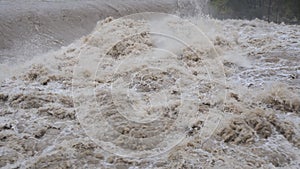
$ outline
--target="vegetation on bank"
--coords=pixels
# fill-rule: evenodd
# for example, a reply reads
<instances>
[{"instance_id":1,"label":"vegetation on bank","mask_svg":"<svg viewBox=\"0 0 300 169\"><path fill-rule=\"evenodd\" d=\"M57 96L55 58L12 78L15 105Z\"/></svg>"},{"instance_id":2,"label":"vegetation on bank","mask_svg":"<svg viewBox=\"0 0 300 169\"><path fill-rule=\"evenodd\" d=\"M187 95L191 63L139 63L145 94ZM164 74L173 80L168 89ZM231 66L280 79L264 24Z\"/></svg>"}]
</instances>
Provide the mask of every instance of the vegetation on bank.
<instances>
[{"instance_id":1,"label":"vegetation on bank","mask_svg":"<svg viewBox=\"0 0 300 169\"><path fill-rule=\"evenodd\" d=\"M252 19L257 18L269 21L270 22L274 22L278 23L283 22L294 24L300 24L300 0L210 0L211 9L210 12L212 16L217 17L223 19L231 18L236 19Z\"/></svg>"}]
</instances>

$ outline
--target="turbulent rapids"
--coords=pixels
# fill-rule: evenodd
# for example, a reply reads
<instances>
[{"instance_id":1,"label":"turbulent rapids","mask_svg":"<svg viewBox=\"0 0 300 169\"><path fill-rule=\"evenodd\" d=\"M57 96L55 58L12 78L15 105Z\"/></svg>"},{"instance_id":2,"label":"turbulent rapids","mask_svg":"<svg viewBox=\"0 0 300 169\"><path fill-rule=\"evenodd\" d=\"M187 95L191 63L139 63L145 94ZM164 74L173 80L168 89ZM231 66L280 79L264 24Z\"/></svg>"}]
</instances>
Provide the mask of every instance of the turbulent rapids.
<instances>
[{"instance_id":1,"label":"turbulent rapids","mask_svg":"<svg viewBox=\"0 0 300 169\"><path fill-rule=\"evenodd\" d=\"M23 48L19 49L14 46L10 49L4 47L6 43L2 43L1 56L14 56L1 58L0 119L0 167L9 168L272 168L276 167L291 168L298 168L300 164L300 58L300 26L270 23L260 20L221 20L187 14L191 6L178 1L173 5L181 9L174 12L183 17L162 13L144 13L129 15L119 18L109 17L100 20L89 34L82 36L82 31L77 39L65 37L64 46L59 49L55 45L50 48L57 50L34 56L32 52L28 55L24 54L28 61L21 61ZM161 12L170 11L165 8L159 7L153 2L146 4L154 10ZM42 51L48 49L41 46L34 46ZM112 3L112 11L119 8ZM198 10L204 8L204 3L198 6ZM17 36L5 42L16 41ZM135 5L142 11L143 5ZM1 35L1 39L10 39ZM68 45L68 40L75 41ZM115 14L107 12L107 16ZM119 7L121 13L124 8ZM169 5L174 4L168 0Z\"/></svg>"}]
</instances>

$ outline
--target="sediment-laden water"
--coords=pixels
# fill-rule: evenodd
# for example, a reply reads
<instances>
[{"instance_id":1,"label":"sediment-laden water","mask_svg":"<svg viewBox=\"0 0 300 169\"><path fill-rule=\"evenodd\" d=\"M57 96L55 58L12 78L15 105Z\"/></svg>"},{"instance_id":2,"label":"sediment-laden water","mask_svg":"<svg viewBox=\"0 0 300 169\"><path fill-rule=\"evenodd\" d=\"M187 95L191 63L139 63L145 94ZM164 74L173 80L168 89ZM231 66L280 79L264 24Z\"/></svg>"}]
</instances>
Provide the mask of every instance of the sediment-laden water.
<instances>
[{"instance_id":1,"label":"sediment-laden water","mask_svg":"<svg viewBox=\"0 0 300 169\"><path fill-rule=\"evenodd\" d=\"M0 91L0 150L0 166L6 168L229 168L299 168L300 128L300 55L300 27L296 25L274 24L259 20L219 20L203 17L185 15L184 19L166 14L158 13L147 13L116 19L110 17L99 21L91 33L58 50L35 56L25 63L12 64L4 61L0 68L11 74L3 76Z\"/></svg>"}]
</instances>

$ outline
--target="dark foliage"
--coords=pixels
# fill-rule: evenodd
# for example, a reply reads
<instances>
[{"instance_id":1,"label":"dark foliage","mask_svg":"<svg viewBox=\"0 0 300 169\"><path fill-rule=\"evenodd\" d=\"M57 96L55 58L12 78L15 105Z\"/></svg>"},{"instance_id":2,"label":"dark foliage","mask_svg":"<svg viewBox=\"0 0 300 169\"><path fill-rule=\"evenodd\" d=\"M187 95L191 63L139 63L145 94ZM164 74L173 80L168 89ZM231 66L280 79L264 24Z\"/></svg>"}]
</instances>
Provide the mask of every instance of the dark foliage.
<instances>
[{"instance_id":1,"label":"dark foliage","mask_svg":"<svg viewBox=\"0 0 300 169\"><path fill-rule=\"evenodd\" d=\"M257 18L266 20L270 22L275 22L277 23L284 22L293 24L300 23L300 0L210 0L211 8L211 14L216 17L223 19L227 18L242 19L252 19Z\"/></svg>"}]
</instances>

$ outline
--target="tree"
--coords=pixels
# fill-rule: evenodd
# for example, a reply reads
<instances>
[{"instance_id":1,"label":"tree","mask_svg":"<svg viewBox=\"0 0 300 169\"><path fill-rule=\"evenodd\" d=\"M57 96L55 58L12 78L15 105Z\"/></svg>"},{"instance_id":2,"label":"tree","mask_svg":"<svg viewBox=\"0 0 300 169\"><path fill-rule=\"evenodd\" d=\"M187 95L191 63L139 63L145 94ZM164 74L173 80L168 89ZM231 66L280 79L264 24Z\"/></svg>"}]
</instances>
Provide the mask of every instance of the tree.
<instances>
[{"instance_id":1,"label":"tree","mask_svg":"<svg viewBox=\"0 0 300 169\"><path fill-rule=\"evenodd\" d=\"M265 19L270 22L270 21L277 22L282 22L282 21L290 23L300 23L300 0L209 0L213 10L211 13L216 17L221 18L237 18L252 19L256 18Z\"/></svg>"}]
</instances>

